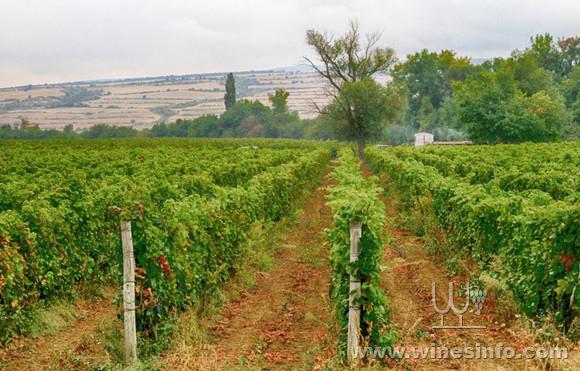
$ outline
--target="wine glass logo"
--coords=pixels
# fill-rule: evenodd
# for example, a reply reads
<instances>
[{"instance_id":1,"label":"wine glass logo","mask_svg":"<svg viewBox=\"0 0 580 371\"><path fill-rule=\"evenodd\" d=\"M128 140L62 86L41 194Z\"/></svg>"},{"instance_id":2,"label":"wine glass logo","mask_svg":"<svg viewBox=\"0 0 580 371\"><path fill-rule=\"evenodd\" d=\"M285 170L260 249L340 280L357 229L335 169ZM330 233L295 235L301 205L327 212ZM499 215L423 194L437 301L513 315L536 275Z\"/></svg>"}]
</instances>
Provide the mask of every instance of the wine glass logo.
<instances>
[{"instance_id":1,"label":"wine glass logo","mask_svg":"<svg viewBox=\"0 0 580 371\"><path fill-rule=\"evenodd\" d=\"M468 325L464 325L463 320L463 316L469 310L470 302L474 304L475 313L480 316L486 297L485 291L477 287L472 287L468 284L466 285L465 294L465 303L458 308L455 304L454 299L454 282L448 282L448 298L447 305L442 308L438 307L436 296L436 283L432 281L432 303L435 310L440 316L440 325L433 326L433 329L483 329L487 326ZM449 312L450 310L459 318L459 325L445 325L444 318Z\"/></svg>"}]
</instances>

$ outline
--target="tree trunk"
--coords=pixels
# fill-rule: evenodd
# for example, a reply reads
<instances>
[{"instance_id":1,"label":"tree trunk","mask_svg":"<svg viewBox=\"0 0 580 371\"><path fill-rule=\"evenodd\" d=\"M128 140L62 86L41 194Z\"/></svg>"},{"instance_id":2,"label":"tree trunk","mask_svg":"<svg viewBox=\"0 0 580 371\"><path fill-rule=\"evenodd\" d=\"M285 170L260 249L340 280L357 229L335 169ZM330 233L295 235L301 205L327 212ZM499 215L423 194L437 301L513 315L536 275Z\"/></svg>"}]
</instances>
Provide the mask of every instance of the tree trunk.
<instances>
[{"instance_id":1,"label":"tree trunk","mask_svg":"<svg viewBox=\"0 0 580 371\"><path fill-rule=\"evenodd\" d=\"M359 137L357 140L358 153L358 157L362 162L365 158L365 140L363 137Z\"/></svg>"}]
</instances>

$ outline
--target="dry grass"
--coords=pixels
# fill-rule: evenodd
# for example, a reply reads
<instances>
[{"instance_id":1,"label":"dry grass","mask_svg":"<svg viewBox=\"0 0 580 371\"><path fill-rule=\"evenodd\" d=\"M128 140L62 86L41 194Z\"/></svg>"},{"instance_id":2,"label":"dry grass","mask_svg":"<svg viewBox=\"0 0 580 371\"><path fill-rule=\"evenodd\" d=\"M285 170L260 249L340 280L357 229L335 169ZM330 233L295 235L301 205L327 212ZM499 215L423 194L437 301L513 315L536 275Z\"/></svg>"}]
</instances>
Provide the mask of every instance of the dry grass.
<instances>
[{"instance_id":1,"label":"dry grass","mask_svg":"<svg viewBox=\"0 0 580 371\"><path fill-rule=\"evenodd\" d=\"M119 334L120 321L116 319L117 310L112 301L116 289L108 288L103 291L103 297L97 300L93 297L83 298L74 303L59 303L40 311L37 315L31 337L15 339L10 345L5 348L0 349L0 369L15 370L72 369L76 370L91 369L99 365L107 365L111 363L111 356L109 352L104 346L103 337L115 333Z\"/></svg>"},{"instance_id":2,"label":"dry grass","mask_svg":"<svg viewBox=\"0 0 580 371\"><path fill-rule=\"evenodd\" d=\"M274 254L279 248L276 236L294 222L289 219L285 219L276 225L270 224L266 225L256 224L253 228L253 237L245 246L246 255L244 261L235 274L221 290L220 295L205 300L191 307L180 316L176 326L180 329L172 342L171 350L159 360L153 362L155 368L166 368L169 364L171 369L206 370L215 369L219 359L216 345L212 343L214 337L213 331L223 316L223 309L229 304L237 302L247 295L255 287L257 277L266 274L271 270L274 264Z\"/></svg>"}]
</instances>

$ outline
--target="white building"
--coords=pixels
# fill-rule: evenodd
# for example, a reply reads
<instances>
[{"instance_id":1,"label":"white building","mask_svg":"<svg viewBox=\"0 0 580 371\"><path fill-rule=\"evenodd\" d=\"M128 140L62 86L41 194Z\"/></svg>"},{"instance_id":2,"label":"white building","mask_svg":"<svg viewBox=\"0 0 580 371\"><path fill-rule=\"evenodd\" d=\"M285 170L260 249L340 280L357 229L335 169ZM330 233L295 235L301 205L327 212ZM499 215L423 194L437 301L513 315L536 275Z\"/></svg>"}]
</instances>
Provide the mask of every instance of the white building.
<instances>
[{"instance_id":1,"label":"white building","mask_svg":"<svg viewBox=\"0 0 580 371\"><path fill-rule=\"evenodd\" d=\"M434 139L434 135L429 133L416 133L415 136L415 147L431 144L433 144Z\"/></svg>"}]
</instances>

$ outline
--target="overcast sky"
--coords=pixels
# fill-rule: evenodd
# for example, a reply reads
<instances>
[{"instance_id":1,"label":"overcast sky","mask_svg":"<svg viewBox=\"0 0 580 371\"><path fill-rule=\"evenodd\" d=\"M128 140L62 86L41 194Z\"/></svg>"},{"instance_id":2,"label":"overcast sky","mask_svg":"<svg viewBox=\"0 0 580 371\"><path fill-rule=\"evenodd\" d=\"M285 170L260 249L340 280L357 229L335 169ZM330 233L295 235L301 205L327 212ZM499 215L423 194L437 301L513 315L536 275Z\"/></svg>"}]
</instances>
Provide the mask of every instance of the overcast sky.
<instances>
[{"instance_id":1,"label":"overcast sky","mask_svg":"<svg viewBox=\"0 0 580 371\"><path fill-rule=\"evenodd\" d=\"M556 36L580 35L580 0L547 0L537 1L501 0L247 0L0 0L0 86L105 78L247 70L293 65L302 62L302 56L311 55L304 41L305 31L310 28L338 32L345 30L349 19L357 19L363 31L382 31L382 45L393 47L400 57L423 48L434 50L450 48L463 55L474 57L508 56L512 49L526 47L531 35L548 32Z\"/></svg>"}]
</instances>

